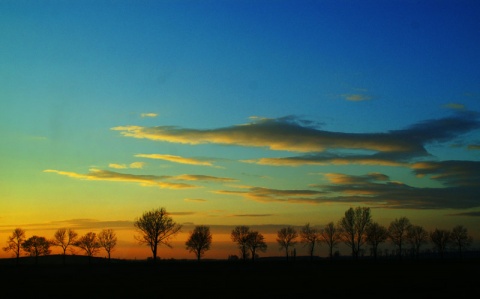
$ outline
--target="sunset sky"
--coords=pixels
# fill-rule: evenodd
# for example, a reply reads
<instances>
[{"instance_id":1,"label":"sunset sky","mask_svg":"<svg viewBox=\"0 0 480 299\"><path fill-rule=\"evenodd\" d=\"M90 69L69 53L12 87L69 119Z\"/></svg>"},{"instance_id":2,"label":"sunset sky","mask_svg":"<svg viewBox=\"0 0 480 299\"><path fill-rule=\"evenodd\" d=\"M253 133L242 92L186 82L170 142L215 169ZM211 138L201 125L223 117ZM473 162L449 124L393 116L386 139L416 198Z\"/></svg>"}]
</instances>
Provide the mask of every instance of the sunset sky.
<instances>
[{"instance_id":1,"label":"sunset sky","mask_svg":"<svg viewBox=\"0 0 480 299\"><path fill-rule=\"evenodd\" d=\"M275 242L276 230L285 225L301 226L307 223L321 228L330 221L337 222L350 207L371 207L373 220L387 226L396 218L405 217L429 230L464 225L480 247L480 1L262 1L172 1L44 1L0 0L0 163L0 242L4 248L8 236L17 227L25 229L28 237L39 235L52 238L55 230L62 227L74 228L80 234L112 227L120 238L112 257L143 258L152 255L147 246L136 245L132 221L147 211L163 206L183 228L171 249L162 246L158 254L161 258L196 258L185 249L184 240L195 225L210 225L214 242L206 258L223 258L239 252L228 236L235 225L247 225L265 234L269 248L259 256L283 255ZM0 257L11 256L2 250Z\"/></svg>"}]
</instances>

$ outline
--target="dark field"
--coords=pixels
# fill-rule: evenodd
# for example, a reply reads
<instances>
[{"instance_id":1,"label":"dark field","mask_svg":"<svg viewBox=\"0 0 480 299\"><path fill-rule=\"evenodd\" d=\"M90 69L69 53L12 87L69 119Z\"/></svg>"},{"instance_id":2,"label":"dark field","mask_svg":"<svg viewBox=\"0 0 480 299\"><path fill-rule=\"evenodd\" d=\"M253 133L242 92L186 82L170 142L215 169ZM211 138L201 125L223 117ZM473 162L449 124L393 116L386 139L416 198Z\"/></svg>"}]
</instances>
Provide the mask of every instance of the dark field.
<instances>
[{"instance_id":1,"label":"dark field","mask_svg":"<svg viewBox=\"0 0 480 299\"><path fill-rule=\"evenodd\" d=\"M161 260L154 264L145 262L123 261L113 261L109 264L98 258L89 263L67 260L66 266L59 262L57 257L56 262L41 261L36 265L30 260L22 259L20 265L15 265L13 260L0 261L1 287L0 298L174 298L356 298L360 297L365 298L480 298L480 259L403 261L393 260L376 261L366 260L318 260L314 261L304 260L289 261L283 260L259 260L254 263L250 262L219 260L209 260L201 261Z\"/></svg>"}]
</instances>

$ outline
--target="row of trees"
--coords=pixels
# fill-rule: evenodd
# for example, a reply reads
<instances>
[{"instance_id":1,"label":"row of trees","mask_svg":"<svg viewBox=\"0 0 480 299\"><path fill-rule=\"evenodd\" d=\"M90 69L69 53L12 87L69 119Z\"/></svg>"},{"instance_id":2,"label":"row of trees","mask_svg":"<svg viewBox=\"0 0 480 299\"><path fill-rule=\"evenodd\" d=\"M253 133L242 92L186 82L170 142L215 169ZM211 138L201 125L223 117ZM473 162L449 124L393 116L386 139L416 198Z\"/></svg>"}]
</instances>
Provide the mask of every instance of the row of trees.
<instances>
[{"instance_id":1,"label":"row of trees","mask_svg":"<svg viewBox=\"0 0 480 299\"><path fill-rule=\"evenodd\" d=\"M88 257L92 257L102 248L107 252L109 261L117 242L117 237L115 232L111 229L104 229L98 234L93 232L89 232L80 237L73 229L61 228L56 231L52 239L48 239L44 237L35 235L27 239L26 236L26 231L20 228L16 228L8 238L7 245L3 250L12 252L16 258L17 265L22 251L31 256L35 257L36 263L39 256L49 255L51 252L51 247L56 246L61 247L63 254L63 262L65 263L66 254L68 248L73 253L75 250L71 247L76 247L82 249Z\"/></svg>"},{"instance_id":2,"label":"row of trees","mask_svg":"<svg viewBox=\"0 0 480 299\"><path fill-rule=\"evenodd\" d=\"M322 228L316 228L307 223L298 230L291 226L282 227L278 232L276 240L280 250L284 250L288 261L290 254L296 255L295 247L299 242L308 248L309 255L313 259L316 246L323 242L329 249L329 256L333 257L335 248L342 242L351 249L351 256L357 259L364 250L364 245L369 245L372 257L377 258L380 244L390 241L396 248L396 253L400 259L406 254L405 246L410 245L409 249L412 254L418 257L422 246L431 241L437 252L443 257L449 245L454 246L459 254L474 241L469 235L466 228L461 225L455 226L452 230L436 229L430 232L426 231L423 227L411 224L408 218L403 217L393 220L387 228L372 220L370 208L366 207L357 207L348 209L338 223L330 222ZM31 256L50 255L50 246L58 246L62 248L64 260L68 248L77 247L85 251L87 256L92 257L102 248L108 253L108 260L117 243L116 233L111 229L104 229L98 235L93 232L89 232L81 237L72 229L61 228L55 232L53 239L49 240L43 237L35 236L26 239L24 230L17 228L8 239L5 251L12 251L18 260L22 250ZM171 248L171 239L181 231L182 225L176 223L163 207L146 212L140 217L135 219L134 227L140 233L134 237L139 243L150 247L153 261L157 260L158 247L164 245ZM231 240L237 244L242 259L247 260L251 255L252 262L259 253L267 251L267 244L263 235L247 226L236 226L231 233ZM190 234L185 244L187 250L195 255L199 261L211 247L212 237L209 226L198 224Z\"/></svg>"},{"instance_id":3,"label":"row of trees","mask_svg":"<svg viewBox=\"0 0 480 299\"><path fill-rule=\"evenodd\" d=\"M453 245L461 256L464 249L472 244L473 240L464 226L460 225L455 226L452 230L438 229L429 232L419 225L413 225L407 217L396 218L386 227L372 220L371 210L367 207L350 207L338 223L331 222L321 229L316 228L307 223L299 231L292 226L283 227L278 231L276 240L280 249L285 251L287 261L292 248L295 255L295 247L299 242L308 248L309 255L313 260L316 244L325 243L329 248L329 256L333 257L334 250L342 242L351 249L351 256L357 259L362 252L365 245L370 245L371 254L376 260L380 244L390 241L396 248L396 253L400 259L406 254L405 246L410 245L409 251L418 258L422 246L430 242L443 259L448 246ZM154 261L157 257L157 248L160 243L171 247L169 240L181 230L181 225L175 223L168 215L164 207L147 213L135 221L135 226L141 233L140 243L146 244L151 247ZM237 244L242 259L246 260L250 255L253 261L259 252L266 252L267 244L263 235L247 226L236 226L231 233L231 240ZM211 248L212 236L208 226L199 225L191 232L185 246L188 250L195 253L198 260Z\"/></svg>"}]
</instances>

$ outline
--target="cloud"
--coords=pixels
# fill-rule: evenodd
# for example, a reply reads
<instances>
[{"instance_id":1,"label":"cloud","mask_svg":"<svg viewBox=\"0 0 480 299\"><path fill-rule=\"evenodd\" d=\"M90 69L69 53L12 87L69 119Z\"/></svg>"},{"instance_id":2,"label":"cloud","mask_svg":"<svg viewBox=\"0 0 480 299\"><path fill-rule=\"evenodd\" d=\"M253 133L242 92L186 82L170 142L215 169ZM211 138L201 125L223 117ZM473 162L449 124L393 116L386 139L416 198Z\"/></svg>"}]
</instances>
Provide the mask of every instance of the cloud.
<instances>
[{"instance_id":1,"label":"cloud","mask_svg":"<svg viewBox=\"0 0 480 299\"><path fill-rule=\"evenodd\" d=\"M130 168L135 169L139 169L143 168L144 162L135 162L131 163L129 165L123 164L110 163L109 166L110 168L119 169L126 169Z\"/></svg>"},{"instance_id":2,"label":"cloud","mask_svg":"<svg viewBox=\"0 0 480 299\"><path fill-rule=\"evenodd\" d=\"M143 175L125 174L111 171L96 169L90 169L89 173L85 174L79 174L74 172L70 172L55 170L48 169L43 171L49 173L54 173L66 176L77 179L86 180L106 181L127 182L131 182L138 183L142 186L156 186L161 188L170 189L180 189L197 188L197 186L181 183L174 183L162 181L173 177L169 176Z\"/></svg>"},{"instance_id":3,"label":"cloud","mask_svg":"<svg viewBox=\"0 0 480 299\"><path fill-rule=\"evenodd\" d=\"M480 217L480 211L472 211L470 212L457 213L451 214L447 214L447 216L461 216L476 217Z\"/></svg>"},{"instance_id":4,"label":"cloud","mask_svg":"<svg viewBox=\"0 0 480 299\"><path fill-rule=\"evenodd\" d=\"M207 200L199 198L185 198L184 201L189 202L206 202Z\"/></svg>"},{"instance_id":5,"label":"cloud","mask_svg":"<svg viewBox=\"0 0 480 299\"><path fill-rule=\"evenodd\" d=\"M449 103L442 106L445 108L455 110L464 110L466 109L465 105L457 103Z\"/></svg>"},{"instance_id":6,"label":"cloud","mask_svg":"<svg viewBox=\"0 0 480 299\"><path fill-rule=\"evenodd\" d=\"M410 186L401 182L391 181L388 176L378 173L373 173L361 176L350 175L335 173L329 173L325 175L329 182L328 184L319 184L310 186L325 192L323 198L318 198L318 203L324 202L347 203L367 204L390 209L398 208L405 209L464 209L478 207L480 206L480 199L478 196L480 189L479 185L455 185L451 183L449 187L429 188L423 188Z\"/></svg>"},{"instance_id":7,"label":"cloud","mask_svg":"<svg viewBox=\"0 0 480 299\"><path fill-rule=\"evenodd\" d=\"M388 175L378 172L374 172L363 175L351 175L340 173L329 173L323 174L328 183L314 184L308 185L312 189L290 190L274 189L251 186L244 190L218 190L213 193L241 196L246 199L267 203L312 204L329 204L333 203L360 204L391 209L467 209L480 207L480 186L472 182L478 182L479 174L474 174L474 170L479 164L469 165L463 165L459 163L455 166L448 163L442 167L436 166L434 162L431 166L416 164L415 172L426 172L437 175L433 179L448 183L444 187L432 188L411 186L401 182L392 180Z\"/></svg>"},{"instance_id":8,"label":"cloud","mask_svg":"<svg viewBox=\"0 0 480 299\"><path fill-rule=\"evenodd\" d=\"M200 175L182 174L184 175L180 175L173 177L173 178L177 180L196 181L201 181L220 182L233 182L238 181L235 179L222 177L218 177L205 175Z\"/></svg>"},{"instance_id":9,"label":"cloud","mask_svg":"<svg viewBox=\"0 0 480 299\"><path fill-rule=\"evenodd\" d=\"M449 161L431 162L420 162L412 164L412 168L415 174L420 177L430 176L431 179L439 181L448 186L462 187L463 186L479 186L480 178L480 161L473 161L447 160Z\"/></svg>"},{"instance_id":10,"label":"cloud","mask_svg":"<svg viewBox=\"0 0 480 299\"><path fill-rule=\"evenodd\" d=\"M152 118L156 117L159 115L156 113L141 113L141 117L143 118L147 117Z\"/></svg>"},{"instance_id":11,"label":"cloud","mask_svg":"<svg viewBox=\"0 0 480 299\"><path fill-rule=\"evenodd\" d=\"M274 158L266 158L243 160L240 162L259 164L259 165L288 166L317 165L346 165L350 164L369 165L392 166L408 166L408 163L402 161L404 161L406 157L401 155L347 155L327 154L311 154L299 156Z\"/></svg>"},{"instance_id":12,"label":"cloud","mask_svg":"<svg viewBox=\"0 0 480 299\"><path fill-rule=\"evenodd\" d=\"M181 157L181 156L170 155L158 154L136 154L135 157L147 158L152 159L156 159L165 160L171 162L184 164L195 165L208 166L212 166L212 165L211 161L207 161L199 159Z\"/></svg>"},{"instance_id":13,"label":"cloud","mask_svg":"<svg viewBox=\"0 0 480 299\"><path fill-rule=\"evenodd\" d=\"M33 223L21 224L21 227L30 230L28 231L43 230L57 230L60 228L68 228L76 230L91 229L96 229L109 228L121 230L122 229L131 229L133 226L133 221L127 220L103 221L98 220L94 219L66 219L68 220L53 221L42 223ZM11 226L3 228L0 225L0 232L5 231L11 231Z\"/></svg>"},{"instance_id":14,"label":"cloud","mask_svg":"<svg viewBox=\"0 0 480 299\"><path fill-rule=\"evenodd\" d=\"M468 145L467 148L469 150L480 150L480 145L476 144L470 144L472 145Z\"/></svg>"},{"instance_id":15,"label":"cloud","mask_svg":"<svg viewBox=\"0 0 480 299\"><path fill-rule=\"evenodd\" d=\"M366 95L360 94L343 94L341 95L345 100L352 101L361 101L370 100L371 98L371 97Z\"/></svg>"},{"instance_id":16,"label":"cloud","mask_svg":"<svg viewBox=\"0 0 480 299\"><path fill-rule=\"evenodd\" d=\"M319 195L323 194L323 192L314 190L286 190L274 189L259 187L252 187L245 191L241 191L221 190L215 191L215 193L222 194L237 195L245 197L245 198L261 202L273 202L296 203L316 203L315 197Z\"/></svg>"},{"instance_id":17,"label":"cloud","mask_svg":"<svg viewBox=\"0 0 480 299\"><path fill-rule=\"evenodd\" d=\"M470 113L462 113L451 117L424 121L413 125L405 129L374 133L346 133L321 130L293 117L286 117L274 119L256 118L251 123L214 129L192 129L169 126L146 127L134 126L120 126L111 128L126 137L143 138L158 141L196 145L201 144L222 144L268 148L272 150L278 150L309 153L318 153L330 150L366 150L384 153L407 154L411 156L428 156L425 145L436 142L444 142L455 139L460 135L479 128L480 124L475 115Z\"/></svg>"},{"instance_id":18,"label":"cloud","mask_svg":"<svg viewBox=\"0 0 480 299\"><path fill-rule=\"evenodd\" d=\"M249 217L247 218L256 217L269 217L274 215L272 214L235 214L231 216L236 217Z\"/></svg>"}]
</instances>

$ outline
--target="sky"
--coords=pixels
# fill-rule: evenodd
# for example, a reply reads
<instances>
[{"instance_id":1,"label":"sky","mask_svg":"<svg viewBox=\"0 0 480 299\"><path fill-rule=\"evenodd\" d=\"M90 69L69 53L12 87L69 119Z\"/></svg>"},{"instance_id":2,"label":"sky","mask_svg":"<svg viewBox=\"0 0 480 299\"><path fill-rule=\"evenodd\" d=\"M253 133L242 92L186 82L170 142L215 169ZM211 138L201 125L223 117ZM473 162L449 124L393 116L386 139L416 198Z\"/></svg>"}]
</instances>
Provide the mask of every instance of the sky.
<instances>
[{"instance_id":1,"label":"sky","mask_svg":"<svg viewBox=\"0 0 480 299\"><path fill-rule=\"evenodd\" d=\"M308 223L319 228L339 221L350 207L370 207L373 220L387 227L394 219L405 217L429 231L463 225L480 247L480 33L480 1L354 1L218 0L120 1L0 0L0 233L0 244L18 227L25 229L27 238L37 234L51 239L58 228L74 228L80 235L112 227L120 240L111 257L143 259L152 255L148 246L136 244L133 222L145 212L163 207L183 229L172 242L173 248L160 247L159 258L196 258L185 249L185 240L196 225L210 225L214 242L204 258L222 258L239 253L229 234L236 225L245 225L264 234L269 248L259 256L283 255L275 241L277 231L288 224L298 228ZM297 254L308 254L299 243ZM12 254L0 251L1 258ZM327 251L325 244L317 249Z\"/></svg>"}]
</instances>

